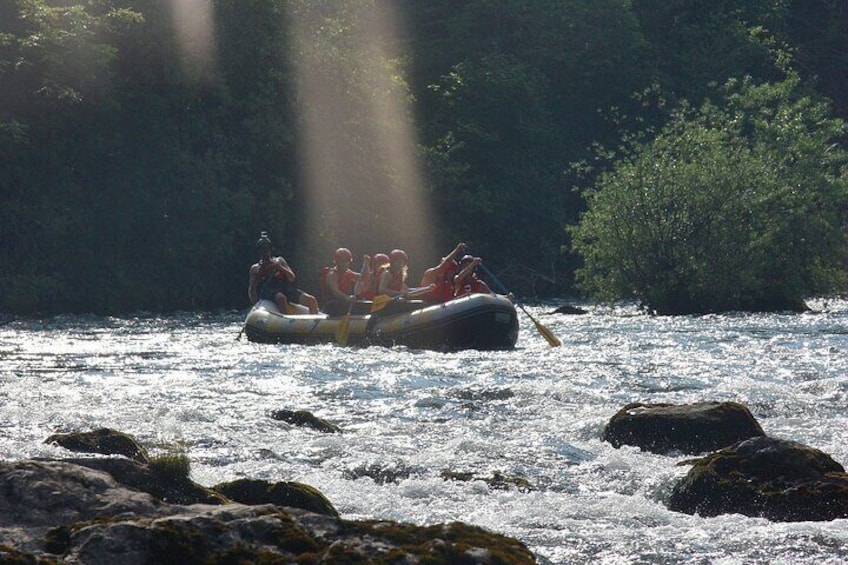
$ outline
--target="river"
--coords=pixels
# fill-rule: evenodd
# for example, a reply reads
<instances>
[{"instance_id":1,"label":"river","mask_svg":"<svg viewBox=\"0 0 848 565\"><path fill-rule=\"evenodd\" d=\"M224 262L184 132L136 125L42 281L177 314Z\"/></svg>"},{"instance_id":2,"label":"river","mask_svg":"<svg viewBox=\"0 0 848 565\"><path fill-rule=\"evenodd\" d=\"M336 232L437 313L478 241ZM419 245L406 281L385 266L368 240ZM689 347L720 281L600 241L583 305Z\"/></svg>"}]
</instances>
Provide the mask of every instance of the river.
<instances>
[{"instance_id":1,"label":"river","mask_svg":"<svg viewBox=\"0 0 848 565\"><path fill-rule=\"evenodd\" d=\"M388 519L423 524L463 521L523 540L543 563L766 563L819 564L848 562L848 521L780 523L737 515L703 518L668 511L664 505L673 487L689 468L675 465L688 457L655 455L631 448L616 449L600 440L603 427L617 410L630 401L683 403L728 399L746 404L768 434L819 448L844 465L848 460L848 301L811 301L814 313L777 315L732 314L697 317L650 317L631 307L589 307L586 316L548 315L554 305L527 307L564 342L561 348L551 348L522 312L518 347L513 351L443 353L402 348L272 345L237 340L243 312L109 318L86 316L10 321L0 327L0 460L68 456L67 452L42 442L53 432L111 427L131 434L154 452L182 445L190 458L192 479L207 486L241 477L300 481L318 487L347 519ZM308 410L344 429L339 435L290 426L269 416L275 409ZM496 473L527 480L532 488L490 489L483 480L445 481L444 471L491 479Z\"/></svg>"}]
</instances>

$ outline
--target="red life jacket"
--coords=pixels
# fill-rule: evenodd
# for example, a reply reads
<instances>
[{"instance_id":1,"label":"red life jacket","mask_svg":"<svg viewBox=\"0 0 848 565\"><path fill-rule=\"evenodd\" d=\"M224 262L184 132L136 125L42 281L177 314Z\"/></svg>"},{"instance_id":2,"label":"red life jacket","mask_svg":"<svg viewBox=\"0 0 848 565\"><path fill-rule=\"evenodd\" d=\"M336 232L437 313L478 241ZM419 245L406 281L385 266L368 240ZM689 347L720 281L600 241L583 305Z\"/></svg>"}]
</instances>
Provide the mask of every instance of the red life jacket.
<instances>
[{"instance_id":1,"label":"red life jacket","mask_svg":"<svg viewBox=\"0 0 848 565\"><path fill-rule=\"evenodd\" d=\"M321 269L320 287L321 295L325 301L335 298L329 291L328 284L328 277L331 272L336 273L337 281L337 285L340 291L348 296L352 295L354 290L357 279L356 273L347 268L339 277L337 267L325 267Z\"/></svg>"},{"instance_id":2,"label":"red life jacket","mask_svg":"<svg viewBox=\"0 0 848 565\"><path fill-rule=\"evenodd\" d=\"M357 277L356 273L349 269L346 269L339 277L337 267L332 270L336 272L338 287L341 292L349 296L353 294L354 288L358 277Z\"/></svg>"},{"instance_id":3,"label":"red life jacket","mask_svg":"<svg viewBox=\"0 0 848 565\"><path fill-rule=\"evenodd\" d=\"M259 288L272 276L275 280L280 280L286 277L285 273L281 270L273 259L266 262L261 262L259 271L257 277Z\"/></svg>"},{"instance_id":4,"label":"red life jacket","mask_svg":"<svg viewBox=\"0 0 848 565\"><path fill-rule=\"evenodd\" d=\"M379 284L380 277L387 267L380 267L372 271L371 279L367 288L361 288L357 298L365 300L372 300L376 295Z\"/></svg>"},{"instance_id":5,"label":"red life jacket","mask_svg":"<svg viewBox=\"0 0 848 565\"><path fill-rule=\"evenodd\" d=\"M434 284L436 285L435 289L428 294L425 299L428 302L433 304L446 302L454 298L454 278L457 273L458 263L454 261L448 261L438 274Z\"/></svg>"},{"instance_id":6,"label":"red life jacket","mask_svg":"<svg viewBox=\"0 0 848 565\"><path fill-rule=\"evenodd\" d=\"M472 273L463 280L456 283L455 297L464 296L470 294L487 294L491 293L491 290L486 283L478 278L475 273Z\"/></svg>"}]
</instances>

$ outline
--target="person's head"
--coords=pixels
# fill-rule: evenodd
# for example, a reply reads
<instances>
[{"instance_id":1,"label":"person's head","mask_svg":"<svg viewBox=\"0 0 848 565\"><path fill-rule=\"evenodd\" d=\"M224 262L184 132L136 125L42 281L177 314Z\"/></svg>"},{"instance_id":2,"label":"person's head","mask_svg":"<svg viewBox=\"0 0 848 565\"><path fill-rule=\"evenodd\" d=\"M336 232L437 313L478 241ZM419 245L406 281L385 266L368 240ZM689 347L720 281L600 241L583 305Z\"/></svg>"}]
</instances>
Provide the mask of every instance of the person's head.
<instances>
[{"instance_id":1,"label":"person's head","mask_svg":"<svg viewBox=\"0 0 848 565\"><path fill-rule=\"evenodd\" d=\"M465 255L460 259L459 264L459 269L460 271L464 269L474 262L474 257L471 255Z\"/></svg>"},{"instance_id":2,"label":"person's head","mask_svg":"<svg viewBox=\"0 0 848 565\"><path fill-rule=\"evenodd\" d=\"M389 269L394 273L402 273L404 281L406 278L408 266L408 257L405 251L398 249L394 249L389 254L390 264Z\"/></svg>"},{"instance_id":3,"label":"person's head","mask_svg":"<svg viewBox=\"0 0 848 565\"><path fill-rule=\"evenodd\" d=\"M390 265L393 270L395 270L407 265L408 265L408 256L406 252L400 249L393 249L389 255Z\"/></svg>"},{"instance_id":4,"label":"person's head","mask_svg":"<svg viewBox=\"0 0 848 565\"><path fill-rule=\"evenodd\" d=\"M258 250L262 258L269 258L271 253L272 243L266 231L262 231L259 238L256 243L257 250Z\"/></svg>"},{"instance_id":5,"label":"person's head","mask_svg":"<svg viewBox=\"0 0 848 565\"><path fill-rule=\"evenodd\" d=\"M347 267L352 261L352 254L349 249L341 247L335 250L333 257L334 262L337 267Z\"/></svg>"},{"instance_id":6,"label":"person's head","mask_svg":"<svg viewBox=\"0 0 848 565\"><path fill-rule=\"evenodd\" d=\"M382 268L386 268L390 264L390 260L389 256L383 253L377 253L373 255L371 262L372 269L375 271Z\"/></svg>"}]
</instances>

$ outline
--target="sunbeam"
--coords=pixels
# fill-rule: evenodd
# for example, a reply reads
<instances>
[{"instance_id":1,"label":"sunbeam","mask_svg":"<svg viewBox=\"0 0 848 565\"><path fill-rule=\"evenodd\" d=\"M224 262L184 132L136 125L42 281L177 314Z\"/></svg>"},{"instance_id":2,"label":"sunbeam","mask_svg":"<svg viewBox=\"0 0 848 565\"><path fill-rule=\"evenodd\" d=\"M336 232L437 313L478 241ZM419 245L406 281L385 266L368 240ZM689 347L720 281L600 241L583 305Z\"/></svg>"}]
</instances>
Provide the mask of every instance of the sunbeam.
<instances>
[{"instance_id":1,"label":"sunbeam","mask_svg":"<svg viewBox=\"0 0 848 565\"><path fill-rule=\"evenodd\" d=\"M418 158L408 91L400 69L399 20L395 5L389 2L357 3L346 13L329 13L309 3L290 3L289 14L294 40L293 46L301 152L301 181L305 190L306 215L300 240L309 256L325 261L332 249L341 245L352 248L356 254L384 251L397 247L405 248L411 254L413 273L422 271L433 256L434 231Z\"/></svg>"},{"instance_id":2,"label":"sunbeam","mask_svg":"<svg viewBox=\"0 0 848 565\"><path fill-rule=\"evenodd\" d=\"M171 16L181 57L181 66L186 77L192 80L203 80L211 78L215 70L216 62L216 55L213 10L213 0L171 0L170 4Z\"/></svg>"}]
</instances>

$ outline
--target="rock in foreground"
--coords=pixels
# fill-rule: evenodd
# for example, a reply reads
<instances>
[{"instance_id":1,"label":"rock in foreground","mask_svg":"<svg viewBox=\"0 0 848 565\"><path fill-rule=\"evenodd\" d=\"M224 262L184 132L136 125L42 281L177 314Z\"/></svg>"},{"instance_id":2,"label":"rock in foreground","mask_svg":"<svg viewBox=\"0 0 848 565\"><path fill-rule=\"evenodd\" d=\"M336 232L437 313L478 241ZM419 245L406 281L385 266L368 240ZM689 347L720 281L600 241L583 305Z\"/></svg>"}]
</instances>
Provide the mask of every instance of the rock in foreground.
<instances>
[{"instance_id":1,"label":"rock in foreground","mask_svg":"<svg viewBox=\"0 0 848 565\"><path fill-rule=\"evenodd\" d=\"M603 439L614 446L633 445L650 452L663 454L675 451L690 454L699 454L730 446L742 440L766 435L746 406L733 402L705 402L686 405L630 403L614 415L603 431Z\"/></svg>"},{"instance_id":2,"label":"rock in foreground","mask_svg":"<svg viewBox=\"0 0 848 565\"><path fill-rule=\"evenodd\" d=\"M755 517L763 517L776 521L825 521L848 517L848 478L843 467L822 451L795 442L764 437L756 437L711 454L696 461L685 478L675 487L668 505L671 510L706 516L734 513Z\"/></svg>"},{"instance_id":3,"label":"rock in foreground","mask_svg":"<svg viewBox=\"0 0 848 565\"><path fill-rule=\"evenodd\" d=\"M90 564L205 563L326 563L531 564L536 562L532 554L521 542L471 526L457 523L424 527L380 521L347 521L328 515L269 504L250 506L211 499L219 505L170 503L121 483L103 467L97 469L69 462L51 461L0 462L0 562L40 563L61 561Z\"/></svg>"}]
</instances>

